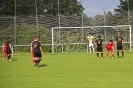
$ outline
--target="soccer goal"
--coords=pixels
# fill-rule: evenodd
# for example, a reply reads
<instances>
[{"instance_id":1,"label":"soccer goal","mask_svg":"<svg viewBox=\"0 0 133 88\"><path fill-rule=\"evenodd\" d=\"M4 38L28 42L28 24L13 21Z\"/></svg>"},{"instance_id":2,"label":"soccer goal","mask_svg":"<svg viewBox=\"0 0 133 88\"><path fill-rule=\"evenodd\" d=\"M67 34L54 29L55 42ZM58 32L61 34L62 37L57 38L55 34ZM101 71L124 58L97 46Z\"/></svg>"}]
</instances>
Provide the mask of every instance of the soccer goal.
<instances>
[{"instance_id":1,"label":"soccer goal","mask_svg":"<svg viewBox=\"0 0 133 88\"><path fill-rule=\"evenodd\" d=\"M125 44L123 44L127 46L130 51L131 52L132 52L132 48L131 37L132 36L131 33L131 25L118 25L116 26L95 26L79 27L53 27L52 30L52 54L57 53L64 52L68 53L69 52L88 52L88 41L89 40L85 39L88 35L89 33L95 37L98 37L100 35L103 40L105 43L106 44L111 38L114 42L116 38L118 32L120 32ZM95 41L95 40L96 39L92 40Z\"/></svg>"}]
</instances>

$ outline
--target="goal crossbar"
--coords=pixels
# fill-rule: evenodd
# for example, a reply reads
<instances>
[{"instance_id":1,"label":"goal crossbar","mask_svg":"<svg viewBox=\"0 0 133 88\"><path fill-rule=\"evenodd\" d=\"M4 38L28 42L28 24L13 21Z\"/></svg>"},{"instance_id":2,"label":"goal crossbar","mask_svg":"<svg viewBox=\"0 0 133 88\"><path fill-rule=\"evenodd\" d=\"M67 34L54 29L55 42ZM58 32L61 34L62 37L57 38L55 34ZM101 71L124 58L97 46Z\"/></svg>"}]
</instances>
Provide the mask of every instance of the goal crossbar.
<instances>
[{"instance_id":1,"label":"goal crossbar","mask_svg":"<svg viewBox=\"0 0 133 88\"><path fill-rule=\"evenodd\" d=\"M100 28L107 27L131 27L131 25L118 25L114 26L92 26L80 27L52 27L52 29L63 29L61 28L65 29L69 28L73 29L74 28L80 28L78 29L83 28L96 28L100 27L98 28L102 27Z\"/></svg>"}]
</instances>

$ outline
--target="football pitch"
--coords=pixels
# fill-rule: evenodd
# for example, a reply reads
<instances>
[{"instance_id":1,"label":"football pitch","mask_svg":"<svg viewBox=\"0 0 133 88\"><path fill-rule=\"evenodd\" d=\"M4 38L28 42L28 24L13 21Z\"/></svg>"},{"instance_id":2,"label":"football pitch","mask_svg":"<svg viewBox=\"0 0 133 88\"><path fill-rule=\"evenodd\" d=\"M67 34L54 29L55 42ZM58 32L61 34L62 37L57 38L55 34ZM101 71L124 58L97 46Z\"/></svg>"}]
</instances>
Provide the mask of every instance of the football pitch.
<instances>
[{"instance_id":1,"label":"football pitch","mask_svg":"<svg viewBox=\"0 0 133 88\"><path fill-rule=\"evenodd\" d=\"M116 57L112 59L113 58L96 58L96 54L82 53L56 54L53 55L48 53L44 54L43 53L43 58L40 64L39 68L34 67L31 60L31 54L29 53L14 53L14 55L12 58L13 62L7 62L9 61L0 59L0 88L133 88L133 53L127 52L125 52L125 57L123 58L118 58ZM2 57L2 53L0 53L0 57ZM105 52L104 55L105 57Z\"/></svg>"}]
</instances>

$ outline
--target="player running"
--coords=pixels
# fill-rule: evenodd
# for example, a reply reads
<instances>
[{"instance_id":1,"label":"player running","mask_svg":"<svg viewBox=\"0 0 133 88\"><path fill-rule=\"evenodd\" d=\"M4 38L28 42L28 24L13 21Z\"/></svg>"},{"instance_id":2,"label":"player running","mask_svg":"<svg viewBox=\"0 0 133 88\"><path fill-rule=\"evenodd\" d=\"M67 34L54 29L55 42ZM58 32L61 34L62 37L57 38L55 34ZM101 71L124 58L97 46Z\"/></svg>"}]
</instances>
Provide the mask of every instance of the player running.
<instances>
[{"instance_id":1,"label":"player running","mask_svg":"<svg viewBox=\"0 0 133 88\"><path fill-rule=\"evenodd\" d=\"M106 56L108 59L109 52L110 50L112 54L112 58L114 58L114 48L115 42L114 44L113 40L110 40L107 45L106 50Z\"/></svg>"},{"instance_id":2,"label":"player running","mask_svg":"<svg viewBox=\"0 0 133 88\"><path fill-rule=\"evenodd\" d=\"M8 36L7 40L6 45L7 56L9 63L11 61L12 51L12 46L10 38Z\"/></svg>"},{"instance_id":3,"label":"player running","mask_svg":"<svg viewBox=\"0 0 133 88\"><path fill-rule=\"evenodd\" d=\"M42 58L42 53L43 53L42 49L41 44L38 40L38 37L35 37L33 42L31 44L31 49L32 49L31 53L33 54L34 66L39 67L39 64Z\"/></svg>"},{"instance_id":4,"label":"player running","mask_svg":"<svg viewBox=\"0 0 133 88\"><path fill-rule=\"evenodd\" d=\"M101 58L103 58L103 49L104 43L102 39L101 40L101 36L98 36L97 41L96 39L95 44L97 52L97 58L99 58L99 53L101 53Z\"/></svg>"}]
</instances>

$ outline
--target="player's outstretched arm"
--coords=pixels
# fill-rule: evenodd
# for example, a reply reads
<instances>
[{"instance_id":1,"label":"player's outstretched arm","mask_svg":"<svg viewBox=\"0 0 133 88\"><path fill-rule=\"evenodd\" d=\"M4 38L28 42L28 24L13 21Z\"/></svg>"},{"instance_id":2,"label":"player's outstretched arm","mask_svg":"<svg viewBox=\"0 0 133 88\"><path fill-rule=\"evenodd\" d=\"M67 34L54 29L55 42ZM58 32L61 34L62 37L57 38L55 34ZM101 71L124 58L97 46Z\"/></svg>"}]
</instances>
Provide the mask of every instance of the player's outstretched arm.
<instances>
[{"instance_id":1,"label":"player's outstretched arm","mask_svg":"<svg viewBox=\"0 0 133 88\"><path fill-rule=\"evenodd\" d=\"M92 38L98 38L93 36L92 36Z\"/></svg>"}]
</instances>

